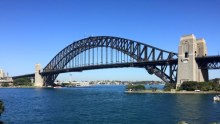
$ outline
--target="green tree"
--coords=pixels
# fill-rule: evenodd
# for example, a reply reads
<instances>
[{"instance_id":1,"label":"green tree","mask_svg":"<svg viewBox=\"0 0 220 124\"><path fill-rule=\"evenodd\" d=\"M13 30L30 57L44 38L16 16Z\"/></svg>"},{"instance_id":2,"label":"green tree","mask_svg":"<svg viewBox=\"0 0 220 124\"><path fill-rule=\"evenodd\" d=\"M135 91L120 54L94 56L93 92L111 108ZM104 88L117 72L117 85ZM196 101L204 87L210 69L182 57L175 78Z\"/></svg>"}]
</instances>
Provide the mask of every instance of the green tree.
<instances>
[{"instance_id":1,"label":"green tree","mask_svg":"<svg viewBox=\"0 0 220 124\"><path fill-rule=\"evenodd\" d=\"M151 87L149 88L153 91L151 92L157 92L155 91L159 88L155 87Z\"/></svg>"},{"instance_id":2,"label":"green tree","mask_svg":"<svg viewBox=\"0 0 220 124\"><path fill-rule=\"evenodd\" d=\"M197 86L198 84L197 88L198 86L198 89L202 91L206 91L213 90L214 89L212 83L213 82L198 82Z\"/></svg>"},{"instance_id":3,"label":"green tree","mask_svg":"<svg viewBox=\"0 0 220 124\"><path fill-rule=\"evenodd\" d=\"M5 87L9 87L9 84L7 83L2 83L2 85L0 86Z\"/></svg>"},{"instance_id":4,"label":"green tree","mask_svg":"<svg viewBox=\"0 0 220 124\"><path fill-rule=\"evenodd\" d=\"M30 86L34 85L32 84L30 79L28 78L17 78L19 79L15 79L13 82L13 85L16 86Z\"/></svg>"},{"instance_id":5,"label":"green tree","mask_svg":"<svg viewBox=\"0 0 220 124\"><path fill-rule=\"evenodd\" d=\"M173 83L166 83L163 89L165 90L163 91L171 91L171 89L175 89L176 87L177 86Z\"/></svg>"},{"instance_id":6,"label":"green tree","mask_svg":"<svg viewBox=\"0 0 220 124\"><path fill-rule=\"evenodd\" d=\"M207 91L213 90L218 91L220 91L220 87L218 83L212 82L198 82L190 81L188 82L183 82L183 83L180 88L182 90L192 91L196 90Z\"/></svg>"},{"instance_id":7,"label":"green tree","mask_svg":"<svg viewBox=\"0 0 220 124\"><path fill-rule=\"evenodd\" d=\"M214 86L214 91L220 91L220 86L216 86L215 88Z\"/></svg>"},{"instance_id":8,"label":"green tree","mask_svg":"<svg viewBox=\"0 0 220 124\"><path fill-rule=\"evenodd\" d=\"M198 90L198 86L199 86L197 82L191 81L187 81L189 82L183 82L180 88L180 90L184 90L191 91Z\"/></svg>"},{"instance_id":9,"label":"green tree","mask_svg":"<svg viewBox=\"0 0 220 124\"><path fill-rule=\"evenodd\" d=\"M215 81L217 82L212 82L212 86L214 91L220 91L220 87L219 82Z\"/></svg>"},{"instance_id":10,"label":"green tree","mask_svg":"<svg viewBox=\"0 0 220 124\"><path fill-rule=\"evenodd\" d=\"M130 84L126 86L126 89L129 90L135 91L146 90L145 86L143 85L134 85Z\"/></svg>"}]
</instances>

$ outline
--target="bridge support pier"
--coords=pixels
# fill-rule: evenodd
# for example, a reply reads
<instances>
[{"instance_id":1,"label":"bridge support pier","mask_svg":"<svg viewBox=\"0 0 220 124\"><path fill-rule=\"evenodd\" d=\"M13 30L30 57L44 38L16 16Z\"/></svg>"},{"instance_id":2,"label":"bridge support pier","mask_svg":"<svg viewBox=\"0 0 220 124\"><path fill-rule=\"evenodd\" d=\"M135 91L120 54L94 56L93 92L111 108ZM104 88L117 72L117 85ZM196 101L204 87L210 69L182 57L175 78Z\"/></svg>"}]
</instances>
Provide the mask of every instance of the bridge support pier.
<instances>
[{"instance_id":1,"label":"bridge support pier","mask_svg":"<svg viewBox=\"0 0 220 124\"><path fill-rule=\"evenodd\" d=\"M41 65L40 64L36 64L35 67L35 81L34 86L38 87L42 87L43 85L43 78L40 74L41 69Z\"/></svg>"},{"instance_id":2,"label":"bridge support pier","mask_svg":"<svg viewBox=\"0 0 220 124\"><path fill-rule=\"evenodd\" d=\"M203 70L199 69L198 63L197 63L195 58L198 57L206 56L207 55L207 51L206 44L204 39L196 39L196 37L192 34L193 35L188 35L181 37L179 46L178 57L178 72L176 88L180 87L183 82L188 81L198 81L196 82L208 81L208 70Z\"/></svg>"}]
</instances>

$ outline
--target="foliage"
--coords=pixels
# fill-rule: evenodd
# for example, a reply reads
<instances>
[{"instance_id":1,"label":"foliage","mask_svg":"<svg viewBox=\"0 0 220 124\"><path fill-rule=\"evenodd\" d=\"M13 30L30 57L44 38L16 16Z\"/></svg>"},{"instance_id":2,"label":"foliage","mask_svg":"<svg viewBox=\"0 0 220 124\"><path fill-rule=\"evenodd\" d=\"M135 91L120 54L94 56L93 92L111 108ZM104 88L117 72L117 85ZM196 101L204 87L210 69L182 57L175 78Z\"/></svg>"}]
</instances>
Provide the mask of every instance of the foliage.
<instances>
[{"instance_id":1,"label":"foliage","mask_svg":"<svg viewBox=\"0 0 220 124\"><path fill-rule=\"evenodd\" d=\"M0 86L5 87L9 87L9 83L2 83L2 85Z\"/></svg>"},{"instance_id":2,"label":"foliage","mask_svg":"<svg viewBox=\"0 0 220 124\"><path fill-rule=\"evenodd\" d=\"M157 92L155 91L159 88L155 87L151 87L149 88L153 91L151 92Z\"/></svg>"},{"instance_id":3,"label":"foliage","mask_svg":"<svg viewBox=\"0 0 220 124\"><path fill-rule=\"evenodd\" d=\"M0 117L1 115L4 111L4 105L3 101L0 100Z\"/></svg>"},{"instance_id":4,"label":"foliage","mask_svg":"<svg viewBox=\"0 0 220 124\"><path fill-rule=\"evenodd\" d=\"M135 81L137 82L132 82L132 84L138 85L142 85L146 84L146 81Z\"/></svg>"},{"instance_id":5,"label":"foliage","mask_svg":"<svg viewBox=\"0 0 220 124\"><path fill-rule=\"evenodd\" d=\"M220 91L220 85L218 83L212 82L199 82L189 81L187 82L183 82L183 83L180 88L182 90L192 91L196 90L207 91L213 90L218 91Z\"/></svg>"},{"instance_id":6,"label":"foliage","mask_svg":"<svg viewBox=\"0 0 220 124\"><path fill-rule=\"evenodd\" d=\"M164 87L164 91L171 91L171 89L175 89L176 87L177 86L173 83L166 83Z\"/></svg>"},{"instance_id":7,"label":"foliage","mask_svg":"<svg viewBox=\"0 0 220 124\"><path fill-rule=\"evenodd\" d=\"M220 86L216 87L214 87L214 91L220 91Z\"/></svg>"},{"instance_id":8,"label":"foliage","mask_svg":"<svg viewBox=\"0 0 220 124\"><path fill-rule=\"evenodd\" d=\"M130 84L128 85L127 85L126 89L129 90L135 91L146 90L145 86L143 85L134 85Z\"/></svg>"},{"instance_id":9,"label":"foliage","mask_svg":"<svg viewBox=\"0 0 220 124\"><path fill-rule=\"evenodd\" d=\"M198 83L193 81L186 81L188 82L183 82L180 88L180 90L185 90L190 91L199 90L198 87Z\"/></svg>"},{"instance_id":10,"label":"foliage","mask_svg":"<svg viewBox=\"0 0 220 124\"><path fill-rule=\"evenodd\" d=\"M28 78L17 78L19 79L15 79L13 82L13 85L16 86L30 86L34 85L32 84L30 79Z\"/></svg>"}]
</instances>

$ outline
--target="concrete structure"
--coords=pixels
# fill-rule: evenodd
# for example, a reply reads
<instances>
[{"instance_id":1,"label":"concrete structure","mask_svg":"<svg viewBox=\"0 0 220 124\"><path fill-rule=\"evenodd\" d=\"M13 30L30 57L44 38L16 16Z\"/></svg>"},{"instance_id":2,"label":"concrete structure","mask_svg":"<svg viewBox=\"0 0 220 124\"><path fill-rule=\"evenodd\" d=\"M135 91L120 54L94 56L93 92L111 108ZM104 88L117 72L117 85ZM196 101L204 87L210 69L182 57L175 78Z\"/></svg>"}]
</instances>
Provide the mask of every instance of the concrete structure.
<instances>
[{"instance_id":1,"label":"concrete structure","mask_svg":"<svg viewBox=\"0 0 220 124\"><path fill-rule=\"evenodd\" d=\"M76 86L79 87L83 87L90 86L89 82L85 81L81 81L83 82L76 82Z\"/></svg>"},{"instance_id":2,"label":"concrete structure","mask_svg":"<svg viewBox=\"0 0 220 124\"><path fill-rule=\"evenodd\" d=\"M177 85L175 86L179 87L184 81L198 81L196 82L208 81L208 70L203 70L199 69L195 57L202 57L207 55L207 49L206 44L204 39L196 39L196 37L192 34L190 35L188 35L181 37L179 46L178 55L178 66Z\"/></svg>"},{"instance_id":3,"label":"concrete structure","mask_svg":"<svg viewBox=\"0 0 220 124\"><path fill-rule=\"evenodd\" d=\"M13 81L11 76L10 78L8 73L7 72L7 76L2 68L1 70L0 68L0 86L4 85L5 84L9 84L7 85L11 86L13 85Z\"/></svg>"},{"instance_id":4,"label":"concrete structure","mask_svg":"<svg viewBox=\"0 0 220 124\"><path fill-rule=\"evenodd\" d=\"M4 78L4 72L1 68L0 71L0 79Z\"/></svg>"},{"instance_id":5,"label":"concrete structure","mask_svg":"<svg viewBox=\"0 0 220 124\"><path fill-rule=\"evenodd\" d=\"M34 86L38 87L42 87L43 85L43 78L40 74L41 70L41 65L40 64L36 64L35 67L35 81Z\"/></svg>"}]
</instances>

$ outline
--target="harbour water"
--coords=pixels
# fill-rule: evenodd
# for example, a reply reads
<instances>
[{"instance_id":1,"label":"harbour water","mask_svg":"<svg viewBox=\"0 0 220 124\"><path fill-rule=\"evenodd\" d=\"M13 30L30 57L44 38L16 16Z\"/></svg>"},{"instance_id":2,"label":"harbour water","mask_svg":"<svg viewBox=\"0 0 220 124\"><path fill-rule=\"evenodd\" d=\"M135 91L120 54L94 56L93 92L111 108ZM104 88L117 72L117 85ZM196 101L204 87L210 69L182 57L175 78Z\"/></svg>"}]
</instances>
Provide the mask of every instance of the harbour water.
<instances>
[{"instance_id":1,"label":"harbour water","mask_svg":"<svg viewBox=\"0 0 220 124\"><path fill-rule=\"evenodd\" d=\"M190 124L208 124L212 122L220 122L220 103L213 102L213 94L166 94L128 94L124 93L125 87L123 86L92 86L94 87L78 88L42 89L32 89L6 88L0 89L0 99L4 101L5 106L5 110L0 119L1 120L8 124L78 124L148 124L176 124L181 121L185 121Z\"/></svg>"}]
</instances>

